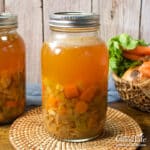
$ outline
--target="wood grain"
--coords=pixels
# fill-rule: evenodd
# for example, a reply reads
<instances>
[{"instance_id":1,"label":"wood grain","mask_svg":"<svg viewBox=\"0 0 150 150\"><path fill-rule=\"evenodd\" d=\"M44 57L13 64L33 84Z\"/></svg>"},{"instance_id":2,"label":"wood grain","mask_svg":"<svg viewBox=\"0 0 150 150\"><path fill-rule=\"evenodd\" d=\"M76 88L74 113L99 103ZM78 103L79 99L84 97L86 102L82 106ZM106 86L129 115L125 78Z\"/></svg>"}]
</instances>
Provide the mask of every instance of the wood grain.
<instances>
[{"instance_id":1,"label":"wood grain","mask_svg":"<svg viewBox=\"0 0 150 150\"><path fill-rule=\"evenodd\" d=\"M0 0L0 12L4 12L5 8L4 4L4 0Z\"/></svg>"},{"instance_id":2,"label":"wood grain","mask_svg":"<svg viewBox=\"0 0 150 150\"><path fill-rule=\"evenodd\" d=\"M146 145L146 147L142 147L137 150L149 150L150 144L150 129L149 131L150 124L149 113L142 112L136 109L130 107L125 103L126 102L120 101L118 102L109 103L109 106L113 108L117 109L125 113L130 116L139 124L142 129L144 133L144 137L147 138ZM3 148L2 150L13 150L13 148L10 143L8 137L9 129L10 125L5 125L7 126L0 126L0 149Z\"/></svg>"},{"instance_id":3,"label":"wood grain","mask_svg":"<svg viewBox=\"0 0 150 150\"><path fill-rule=\"evenodd\" d=\"M35 83L40 81L40 51L42 44L42 38L43 40L42 33L42 17L41 0L32 0L28 1L24 0L25 1L15 0L5 0L5 7L6 11L9 11L18 15L19 27L18 31L22 36L25 42L26 46L26 58L27 78L27 82L31 83Z\"/></svg>"},{"instance_id":4,"label":"wood grain","mask_svg":"<svg viewBox=\"0 0 150 150\"><path fill-rule=\"evenodd\" d=\"M98 0L92 0L92 8L91 8L93 13L100 14L100 1Z\"/></svg>"},{"instance_id":5,"label":"wood grain","mask_svg":"<svg viewBox=\"0 0 150 150\"><path fill-rule=\"evenodd\" d=\"M49 32L48 19L48 15L55 12L66 11L80 11L91 12L91 0L60 0L62 1L58 0L54 0L56 1L50 0L43 0L43 11L44 27L44 40L47 40L49 36L50 30Z\"/></svg>"},{"instance_id":6,"label":"wood grain","mask_svg":"<svg viewBox=\"0 0 150 150\"><path fill-rule=\"evenodd\" d=\"M13 148L9 141L8 136L9 138L9 129L10 125L5 125L7 126L0 126L0 149L3 150L13 150Z\"/></svg>"},{"instance_id":7,"label":"wood grain","mask_svg":"<svg viewBox=\"0 0 150 150\"><path fill-rule=\"evenodd\" d=\"M93 7L94 7L93 10L97 10L99 12L100 16L100 33L102 38L106 41L113 36L124 32L130 34L135 37L135 38L139 36L139 30L140 12L140 8L141 0L103 0L99 0L99 4L98 5L94 4ZM95 0L93 1L95 4ZM97 6L98 8L95 7Z\"/></svg>"},{"instance_id":8,"label":"wood grain","mask_svg":"<svg viewBox=\"0 0 150 150\"><path fill-rule=\"evenodd\" d=\"M148 42L150 42L150 0L142 0L141 11L141 19L140 28L140 32L139 35L140 33L140 38L144 39Z\"/></svg>"}]
</instances>

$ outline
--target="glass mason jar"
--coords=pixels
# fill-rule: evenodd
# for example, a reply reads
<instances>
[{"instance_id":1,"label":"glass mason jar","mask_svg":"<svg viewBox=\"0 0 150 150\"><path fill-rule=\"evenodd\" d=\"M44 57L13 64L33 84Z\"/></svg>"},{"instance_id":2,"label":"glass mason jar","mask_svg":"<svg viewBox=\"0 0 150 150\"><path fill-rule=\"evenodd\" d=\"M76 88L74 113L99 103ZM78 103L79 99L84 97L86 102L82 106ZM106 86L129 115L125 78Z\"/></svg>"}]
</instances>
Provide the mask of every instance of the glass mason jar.
<instances>
[{"instance_id":1,"label":"glass mason jar","mask_svg":"<svg viewBox=\"0 0 150 150\"><path fill-rule=\"evenodd\" d=\"M49 133L59 139L66 141L79 142L83 141L87 141L96 137L102 132L104 125L106 117L107 101L107 91L108 69L108 52L105 44L99 37L98 30L99 32L99 16L94 14L75 12L59 12L61 13L56 13L50 16L49 25L50 25L51 33L48 41L43 44L41 55L42 63L42 108L43 114L44 124Z\"/></svg>"},{"instance_id":2,"label":"glass mason jar","mask_svg":"<svg viewBox=\"0 0 150 150\"><path fill-rule=\"evenodd\" d=\"M0 124L8 123L12 121L24 111L25 103L25 47L24 43L22 39L19 35L16 30L17 26L17 16L14 15L9 13L0 13Z\"/></svg>"}]
</instances>

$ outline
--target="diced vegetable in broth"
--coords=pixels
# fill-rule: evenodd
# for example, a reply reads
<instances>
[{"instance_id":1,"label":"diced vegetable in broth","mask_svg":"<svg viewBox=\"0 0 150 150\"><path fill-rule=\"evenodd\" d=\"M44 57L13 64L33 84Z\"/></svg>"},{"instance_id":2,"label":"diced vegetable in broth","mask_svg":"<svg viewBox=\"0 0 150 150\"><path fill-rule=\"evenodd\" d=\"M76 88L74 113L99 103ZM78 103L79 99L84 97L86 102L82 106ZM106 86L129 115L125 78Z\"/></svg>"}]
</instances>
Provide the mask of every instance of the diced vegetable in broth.
<instances>
[{"instance_id":1,"label":"diced vegetable in broth","mask_svg":"<svg viewBox=\"0 0 150 150\"><path fill-rule=\"evenodd\" d=\"M108 60L107 51L106 47L104 43L90 45L78 46L58 46L61 51L57 56L53 52L58 47L52 48L49 43L45 43L42 50L42 100L43 116L44 124L48 132L56 137L60 139L84 139L94 137L100 134L103 129L106 116L107 79L108 71Z\"/></svg>"},{"instance_id":2,"label":"diced vegetable in broth","mask_svg":"<svg viewBox=\"0 0 150 150\"><path fill-rule=\"evenodd\" d=\"M4 72L8 75L3 76L4 74L3 72L1 75L0 73L0 123L4 123L14 119L24 111L25 103L25 81L24 72L19 72L11 74L8 73L8 72Z\"/></svg>"},{"instance_id":3,"label":"diced vegetable in broth","mask_svg":"<svg viewBox=\"0 0 150 150\"><path fill-rule=\"evenodd\" d=\"M96 92L100 90L98 90L98 86L92 86L87 88L83 91L77 95L75 95L76 91L79 87L70 86L68 90L72 89L71 94L73 95L66 96L66 90L65 92L66 85L64 86L57 83L52 82L50 85L44 85L45 89L44 88L44 93L48 92L49 98L50 99L43 99L43 106L44 120L46 127L51 134L57 136L57 137L72 138L83 138L87 136L94 136L94 135L102 130L105 119L106 107L106 98L102 97L100 92ZM81 98L83 94L84 94L87 93L91 99L90 100L85 98L83 99ZM89 88L92 93L88 94ZM51 91L51 94L49 95L49 91ZM57 88L60 87L62 88Z\"/></svg>"}]
</instances>

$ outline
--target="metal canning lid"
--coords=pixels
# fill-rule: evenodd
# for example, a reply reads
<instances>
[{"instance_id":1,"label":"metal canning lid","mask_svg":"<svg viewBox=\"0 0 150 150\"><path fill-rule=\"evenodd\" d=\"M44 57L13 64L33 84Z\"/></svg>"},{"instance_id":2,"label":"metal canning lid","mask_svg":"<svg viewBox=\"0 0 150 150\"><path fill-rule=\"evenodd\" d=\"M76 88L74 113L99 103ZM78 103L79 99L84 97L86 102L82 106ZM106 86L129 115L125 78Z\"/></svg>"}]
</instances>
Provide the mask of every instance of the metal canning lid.
<instances>
[{"instance_id":1,"label":"metal canning lid","mask_svg":"<svg viewBox=\"0 0 150 150\"><path fill-rule=\"evenodd\" d=\"M95 27L99 26L99 15L97 15L93 13L76 12L58 12L56 13L55 13L49 16L49 26L52 27L70 28L78 28Z\"/></svg>"},{"instance_id":2,"label":"metal canning lid","mask_svg":"<svg viewBox=\"0 0 150 150\"><path fill-rule=\"evenodd\" d=\"M10 28L17 27L18 21L17 20L17 16L13 14L9 13L0 13L0 28Z\"/></svg>"}]
</instances>

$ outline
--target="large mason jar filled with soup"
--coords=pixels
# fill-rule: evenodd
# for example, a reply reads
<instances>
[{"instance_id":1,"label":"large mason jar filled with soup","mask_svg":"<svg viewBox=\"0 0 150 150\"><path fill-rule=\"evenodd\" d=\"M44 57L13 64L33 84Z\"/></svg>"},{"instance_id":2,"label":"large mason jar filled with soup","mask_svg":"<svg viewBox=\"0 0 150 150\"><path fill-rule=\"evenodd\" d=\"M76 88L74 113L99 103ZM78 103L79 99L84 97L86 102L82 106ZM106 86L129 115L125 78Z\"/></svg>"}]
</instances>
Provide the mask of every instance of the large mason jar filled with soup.
<instances>
[{"instance_id":1,"label":"large mason jar filled with soup","mask_svg":"<svg viewBox=\"0 0 150 150\"><path fill-rule=\"evenodd\" d=\"M22 113L23 113L25 104L25 46L23 41L19 34L18 34L16 30L17 28L17 16L9 13L0 13L0 124L8 123L12 121Z\"/></svg>"},{"instance_id":2,"label":"large mason jar filled with soup","mask_svg":"<svg viewBox=\"0 0 150 150\"><path fill-rule=\"evenodd\" d=\"M106 118L107 101L107 88L108 66L108 52L105 44L99 36L99 16L94 14L89 13L71 12L62 12L56 13L50 16L49 24L51 32L50 31L49 40L43 44L41 55L42 63L41 69L42 73L42 102L43 120L47 131L53 136L59 139L66 141L76 142L87 141L91 139L96 138L103 130Z\"/></svg>"}]
</instances>

